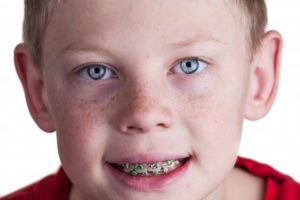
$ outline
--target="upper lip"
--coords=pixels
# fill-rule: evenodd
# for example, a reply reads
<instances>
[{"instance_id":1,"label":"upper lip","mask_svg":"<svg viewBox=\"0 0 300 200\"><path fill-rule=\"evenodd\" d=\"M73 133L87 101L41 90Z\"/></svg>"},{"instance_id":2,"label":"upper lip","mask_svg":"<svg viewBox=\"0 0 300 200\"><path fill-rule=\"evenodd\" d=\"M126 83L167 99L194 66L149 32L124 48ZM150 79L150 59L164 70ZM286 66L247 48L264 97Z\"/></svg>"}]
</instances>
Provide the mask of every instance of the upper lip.
<instances>
[{"instance_id":1,"label":"upper lip","mask_svg":"<svg viewBox=\"0 0 300 200\"><path fill-rule=\"evenodd\" d=\"M146 163L151 163L160 162L168 160L175 160L180 159L187 158L190 156L188 155L183 155L165 154L135 154L137 155L125 156L121 158L111 159L106 160L107 163L123 164L127 164Z\"/></svg>"}]
</instances>

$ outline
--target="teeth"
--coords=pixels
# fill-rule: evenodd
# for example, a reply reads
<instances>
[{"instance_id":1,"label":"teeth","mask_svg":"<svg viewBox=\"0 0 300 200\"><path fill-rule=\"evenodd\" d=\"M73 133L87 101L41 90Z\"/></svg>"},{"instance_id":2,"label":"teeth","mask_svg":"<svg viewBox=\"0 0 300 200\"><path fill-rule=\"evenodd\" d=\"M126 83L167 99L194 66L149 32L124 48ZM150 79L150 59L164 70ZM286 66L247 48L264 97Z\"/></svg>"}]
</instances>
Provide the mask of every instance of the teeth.
<instances>
[{"instance_id":1,"label":"teeth","mask_svg":"<svg viewBox=\"0 0 300 200\"><path fill-rule=\"evenodd\" d=\"M160 162L152 163L144 163L130 164L126 163L122 164L113 164L117 169L133 176L152 176L165 174L171 171L172 171L180 166L184 163L185 159L181 159L177 160L168 160Z\"/></svg>"}]
</instances>

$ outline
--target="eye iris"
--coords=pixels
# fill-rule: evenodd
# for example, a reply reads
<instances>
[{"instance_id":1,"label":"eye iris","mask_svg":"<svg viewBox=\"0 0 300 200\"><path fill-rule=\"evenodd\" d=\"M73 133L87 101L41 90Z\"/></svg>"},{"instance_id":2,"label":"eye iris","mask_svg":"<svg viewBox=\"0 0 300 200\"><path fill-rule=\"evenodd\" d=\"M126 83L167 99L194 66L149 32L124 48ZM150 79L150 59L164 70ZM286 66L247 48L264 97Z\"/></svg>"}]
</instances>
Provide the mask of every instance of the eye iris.
<instances>
[{"instance_id":1,"label":"eye iris","mask_svg":"<svg viewBox=\"0 0 300 200\"><path fill-rule=\"evenodd\" d=\"M189 74L193 73L197 71L199 67L199 64L197 60L189 60L181 62L180 67L181 69L184 73Z\"/></svg>"},{"instance_id":2,"label":"eye iris","mask_svg":"<svg viewBox=\"0 0 300 200\"><path fill-rule=\"evenodd\" d=\"M99 80L99 79L103 78L106 72L106 68L99 66L92 66L94 67L89 67L88 70L88 74L91 78L95 80Z\"/></svg>"}]
</instances>

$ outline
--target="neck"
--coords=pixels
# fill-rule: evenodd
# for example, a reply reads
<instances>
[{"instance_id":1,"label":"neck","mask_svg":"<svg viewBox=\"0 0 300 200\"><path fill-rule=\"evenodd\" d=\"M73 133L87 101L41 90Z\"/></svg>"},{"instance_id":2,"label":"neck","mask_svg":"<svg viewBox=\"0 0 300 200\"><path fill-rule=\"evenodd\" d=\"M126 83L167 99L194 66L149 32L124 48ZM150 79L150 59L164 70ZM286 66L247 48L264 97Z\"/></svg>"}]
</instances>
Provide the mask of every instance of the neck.
<instances>
[{"instance_id":1,"label":"neck","mask_svg":"<svg viewBox=\"0 0 300 200\"><path fill-rule=\"evenodd\" d=\"M218 187L214 192L213 192L207 196L204 200L225 200L228 198L225 199L224 196L224 188L223 184L219 186Z\"/></svg>"}]
</instances>

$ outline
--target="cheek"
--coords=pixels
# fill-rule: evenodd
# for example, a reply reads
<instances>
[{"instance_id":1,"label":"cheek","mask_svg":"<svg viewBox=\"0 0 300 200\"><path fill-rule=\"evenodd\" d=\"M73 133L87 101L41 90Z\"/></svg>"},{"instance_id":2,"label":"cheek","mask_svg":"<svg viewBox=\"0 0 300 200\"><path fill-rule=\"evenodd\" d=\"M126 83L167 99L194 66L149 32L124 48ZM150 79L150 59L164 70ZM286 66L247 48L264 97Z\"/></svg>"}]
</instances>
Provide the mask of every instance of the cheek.
<instances>
[{"instance_id":1,"label":"cheek","mask_svg":"<svg viewBox=\"0 0 300 200\"><path fill-rule=\"evenodd\" d=\"M188 129L189 133L190 145L192 149L192 154L194 158L193 173L193 178L189 179L192 181L189 185L202 185L211 190L213 190L215 186L221 183L221 182L233 167L237 157L240 140L242 123L243 119L238 110L238 105L239 101L231 102L224 97L222 99L220 95L210 95L207 97L200 97L190 96L187 102L188 106L185 107L186 118L185 125ZM199 190L195 187L192 187L195 191Z\"/></svg>"},{"instance_id":2,"label":"cheek","mask_svg":"<svg viewBox=\"0 0 300 200\"><path fill-rule=\"evenodd\" d=\"M57 131L61 133L66 132L73 132L73 134L80 130L87 131L84 129L92 129L96 126L100 126L105 122L105 118L106 106L101 104L96 100L83 99L74 97L70 98L69 99L66 94L65 98L63 95L62 99L52 101L51 106L52 104L52 109L53 117L55 120Z\"/></svg>"},{"instance_id":3,"label":"cheek","mask_svg":"<svg viewBox=\"0 0 300 200\"><path fill-rule=\"evenodd\" d=\"M186 107L185 106L186 120L186 125L189 129L191 135L200 148L204 148L206 147L215 149L229 147L232 145L236 146L240 139L243 117L239 111L241 102L232 100L231 98L226 99L226 97L217 97L214 95L211 97L190 97Z\"/></svg>"},{"instance_id":4,"label":"cheek","mask_svg":"<svg viewBox=\"0 0 300 200\"><path fill-rule=\"evenodd\" d=\"M238 151L241 135L243 119L243 112L245 105L245 91L246 86L244 82L239 85L234 83L230 80L223 80L221 81L217 81L208 88L203 95L186 95L184 107L183 111L185 120L184 122L190 133L190 139L197 162L206 172L221 173L230 169L235 161ZM223 165L223 169L219 167Z\"/></svg>"},{"instance_id":5,"label":"cheek","mask_svg":"<svg viewBox=\"0 0 300 200\"><path fill-rule=\"evenodd\" d=\"M97 159L101 159L101 152L105 147L105 143L108 131L106 130L107 118L106 118L110 102L113 102L112 98L98 98L91 96L89 90L84 93L57 87L49 88L49 101L51 113L55 123L57 134L58 146L61 158L64 163L75 163L79 160L86 162Z\"/></svg>"},{"instance_id":6,"label":"cheek","mask_svg":"<svg viewBox=\"0 0 300 200\"><path fill-rule=\"evenodd\" d=\"M187 99L188 110L185 112L190 113L190 117L197 125L196 127L200 126L200 130L203 129L203 132L207 132L211 134L199 134L209 140L206 141L214 140L210 142L220 142L221 137L223 142L227 141L229 145L233 138L240 139L241 130L245 112L247 91L248 87L247 70L244 70L243 67L231 67L227 66L214 71L210 77L214 77L212 79L208 79L205 83L206 87L204 85L202 90L194 95L189 95ZM202 94L201 91L205 91Z\"/></svg>"}]
</instances>

